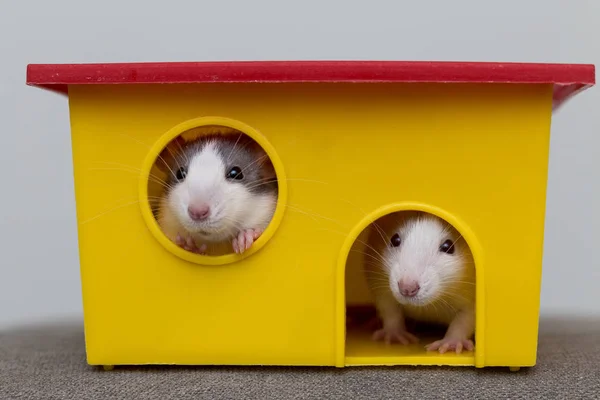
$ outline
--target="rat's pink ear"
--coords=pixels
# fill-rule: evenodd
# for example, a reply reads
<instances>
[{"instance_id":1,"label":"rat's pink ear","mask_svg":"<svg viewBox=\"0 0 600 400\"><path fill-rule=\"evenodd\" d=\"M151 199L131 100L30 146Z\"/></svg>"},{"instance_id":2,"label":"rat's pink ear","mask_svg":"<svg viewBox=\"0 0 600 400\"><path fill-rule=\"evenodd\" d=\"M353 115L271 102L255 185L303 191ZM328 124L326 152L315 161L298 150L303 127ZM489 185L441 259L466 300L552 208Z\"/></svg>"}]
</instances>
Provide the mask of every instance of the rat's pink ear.
<instances>
[{"instance_id":1,"label":"rat's pink ear","mask_svg":"<svg viewBox=\"0 0 600 400\"><path fill-rule=\"evenodd\" d=\"M168 143L158 156L155 164L158 169L166 173L170 173L171 169L178 164L178 160L183 157L183 152L186 141L181 135L175 138Z\"/></svg>"}]
</instances>

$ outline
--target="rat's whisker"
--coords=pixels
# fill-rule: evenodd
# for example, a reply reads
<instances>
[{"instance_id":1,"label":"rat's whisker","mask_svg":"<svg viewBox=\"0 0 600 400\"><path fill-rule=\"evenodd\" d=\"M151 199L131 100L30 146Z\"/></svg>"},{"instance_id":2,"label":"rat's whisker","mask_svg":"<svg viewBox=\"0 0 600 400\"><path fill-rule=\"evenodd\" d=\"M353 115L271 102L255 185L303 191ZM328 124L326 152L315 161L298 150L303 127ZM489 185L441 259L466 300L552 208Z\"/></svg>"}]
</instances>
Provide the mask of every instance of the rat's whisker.
<instances>
[{"instance_id":1,"label":"rat's whisker","mask_svg":"<svg viewBox=\"0 0 600 400\"><path fill-rule=\"evenodd\" d=\"M120 209L139 203L139 200L137 200L129 203L123 204L110 209L99 214L95 216L85 220L80 223L81 225L86 224L95 220L107 214Z\"/></svg>"},{"instance_id":2,"label":"rat's whisker","mask_svg":"<svg viewBox=\"0 0 600 400\"><path fill-rule=\"evenodd\" d=\"M152 146L132 136L122 133L118 133L119 135L130 139L136 142L145 146L147 148L151 150ZM176 175L172 170L168 164L160 154L156 158L160 159L169 170L173 176L174 177L176 178Z\"/></svg>"},{"instance_id":3,"label":"rat's whisker","mask_svg":"<svg viewBox=\"0 0 600 400\"><path fill-rule=\"evenodd\" d=\"M227 161L228 163L232 155L236 149L236 147L241 138L242 138L243 134L244 133L240 133L232 149L227 158Z\"/></svg>"},{"instance_id":4,"label":"rat's whisker","mask_svg":"<svg viewBox=\"0 0 600 400\"><path fill-rule=\"evenodd\" d=\"M243 167L241 170L242 173L246 171L248 168L266 158L268 158L268 155L266 154L262 156L257 158L257 159Z\"/></svg>"},{"instance_id":5,"label":"rat's whisker","mask_svg":"<svg viewBox=\"0 0 600 400\"><path fill-rule=\"evenodd\" d=\"M346 228L340 224L339 221L313 212L309 212L302 209L301 208L291 204L286 204L286 207L291 210L298 212L305 215L318 218L327 221L331 222L343 228ZM314 222L318 222L317 220L313 218Z\"/></svg>"}]
</instances>

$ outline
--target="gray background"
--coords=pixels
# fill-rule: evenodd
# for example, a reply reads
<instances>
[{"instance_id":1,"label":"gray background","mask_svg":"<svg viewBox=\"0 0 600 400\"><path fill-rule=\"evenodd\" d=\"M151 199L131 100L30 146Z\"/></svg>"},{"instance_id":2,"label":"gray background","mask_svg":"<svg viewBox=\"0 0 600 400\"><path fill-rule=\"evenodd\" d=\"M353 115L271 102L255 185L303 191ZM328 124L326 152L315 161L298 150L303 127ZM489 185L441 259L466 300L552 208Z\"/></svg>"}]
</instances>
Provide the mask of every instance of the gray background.
<instances>
[{"instance_id":1,"label":"gray background","mask_svg":"<svg viewBox=\"0 0 600 400\"><path fill-rule=\"evenodd\" d=\"M58 95L25 86L26 63L299 59L340 59L506 61L600 63L600 0L580 0L426 1L343 1L305 0L300 2L266 1L171 1L154 8L145 0L84 2L62 0L27 2L0 0L0 120L3 146L0 161L3 182L0 211L0 327L40 320L81 316L81 301L67 101ZM543 314L600 314L599 211L600 88L592 88L571 101L553 117L542 300Z\"/></svg>"}]
</instances>

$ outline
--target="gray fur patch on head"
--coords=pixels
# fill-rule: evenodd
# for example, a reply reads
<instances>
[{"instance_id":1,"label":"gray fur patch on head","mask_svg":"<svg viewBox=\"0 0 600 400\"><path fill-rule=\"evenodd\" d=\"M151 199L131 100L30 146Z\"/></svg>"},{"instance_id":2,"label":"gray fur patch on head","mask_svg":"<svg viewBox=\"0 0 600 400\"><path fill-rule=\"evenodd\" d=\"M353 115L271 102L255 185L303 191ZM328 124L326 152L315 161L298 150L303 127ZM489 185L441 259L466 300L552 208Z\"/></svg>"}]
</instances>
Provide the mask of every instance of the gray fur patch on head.
<instances>
[{"instance_id":1,"label":"gray fur patch on head","mask_svg":"<svg viewBox=\"0 0 600 400\"><path fill-rule=\"evenodd\" d=\"M260 194L264 193L277 192L278 188L277 178L272 164L266 152L253 139L242 133L237 134L210 134L188 142L179 141L178 146L171 146L170 154L164 157L169 168L168 184L172 189L178 182L176 174L180 168L188 168L189 160L202 151L208 144L212 144L219 154L224 162L226 171L238 166L243 172L243 179L233 181L245 186L249 192Z\"/></svg>"}]
</instances>

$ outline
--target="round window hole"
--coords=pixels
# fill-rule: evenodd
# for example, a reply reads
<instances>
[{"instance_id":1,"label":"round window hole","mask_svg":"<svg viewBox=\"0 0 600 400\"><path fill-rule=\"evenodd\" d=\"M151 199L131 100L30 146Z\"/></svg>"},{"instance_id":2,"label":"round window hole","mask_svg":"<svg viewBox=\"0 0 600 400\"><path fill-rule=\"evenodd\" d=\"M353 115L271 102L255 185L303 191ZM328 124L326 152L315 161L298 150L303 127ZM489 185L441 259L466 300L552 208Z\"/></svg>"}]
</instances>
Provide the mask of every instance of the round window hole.
<instances>
[{"instance_id":1,"label":"round window hole","mask_svg":"<svg viewBox=\"0 0 600 400\"><path fill-rule=\"evenodd\" d=\"M216 265L231 263L251 255L263 247L276 230L282 218L287 189L282 164L274 149L264 136L252 128L238 121L217 117L204 117L185 122L171 129L160 138L146 159L140 183L140 202L145 220L155 237L169 250L181 258L201 264Z\"/></svg>"}]
</instances>

